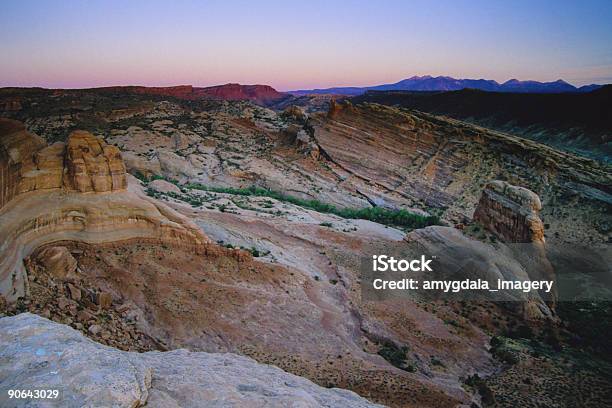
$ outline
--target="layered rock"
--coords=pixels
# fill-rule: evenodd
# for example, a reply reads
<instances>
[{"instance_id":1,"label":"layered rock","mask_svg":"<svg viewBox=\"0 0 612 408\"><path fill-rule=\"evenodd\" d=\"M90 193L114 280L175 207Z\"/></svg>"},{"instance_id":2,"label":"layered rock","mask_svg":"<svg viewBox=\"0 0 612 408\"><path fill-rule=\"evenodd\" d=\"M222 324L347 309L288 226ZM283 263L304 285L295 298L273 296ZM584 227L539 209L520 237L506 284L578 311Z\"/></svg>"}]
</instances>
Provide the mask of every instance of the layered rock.
<instances>
[{"instance_id":1,"label":"layered rock","mask_svg":"<svg viewBox=\"0 0 612 408\"><path fill-rule=\"evenodd\" d=\"M75 190L81 192L105 192L127 189L126 170L118 148L107 144L88 132L76 131L71 133L66 144L59 142L47 146L42 138L26 131L24 125L19 122L7 119L0 119L0 209L18 194L38 190L60 189Z\"/></svg>"},{"instance_id":2,"label":"layered rock","mask_svg":"<svg viewBox=\"0 0 612 408\"><path fill-rule=\"evenodd\" d=\"M93 243L103 243L142 238L161 243L199 249L209 241L195 225L164 205L146 196L135 179L132 190L128 191L127 174L119 150L87 132L77 131L71 133L66 144L60 142L47 147L41 138L26 131L21 123L5 119L0 119L0 241L0 294L12 302L27 292L26 274L22 260L41 245L63 240L72 240ZM48 255L49 267L62 275L69 275L73 265L57 252ZM81 194L92 192L100 194Z\"/></svg>"},{"instance_id":3,"label":"layered rock","mask_svg":"<svg viewBox=\"0 0 612 408\"><path fill-rule=\"evenodd\" d=\"M209 240L195 225L163 204L146 196L139 190L135 188L131 191L123 191L110 194L86 194L57 190L31 193L18 196L5 206L0 213L0 293L10 301L24 295L26 290L26 274L22 260L37 248L45 244L65 240L92 243L101 243L122 241L140 238L161 244L182 246L199 251Z\"/></svg>"},{"instance_id":4,"label":"layered rock","mask_svg":"<svg viewBox=\"0 0 612 408\"><path fill-rule=\"evenodd\" d=\"M537 242L544 242L544 226L539 216L542 205L537 194L525 188L512 185L506 182L496 180L487 184L474 214L474 220L482 224L486 228L508 242L522 243Z\"/></svg>"},{"instance_id":5,"label":"layered rock","mask_svg":"<svg viewBox=\"0 0 612 408\"><path fill-rule=\"evenodd\" d=\"M24 125L19 122L8 119L0 119L0 209L18 194L29 190L36 185L36 179L32 180L32 172L38 170L34 160L34 153L43 148L45 144L43 139L26 131Z\"/></svg>"},{"instance_id":6,"label":"layered rock","mask_svg":"<svg viewBox=\"0 0 612 408\"><path fill-rule=\"evenodd\" d=\"M118 147L108 145L101 140L96 138L88 132L82 131L75 131L69 137L66 149L66 163L67 173L66 186L80 192L103 192L127 189L126 170Z\"/></svg>"},{"instance_id":7,"label":"layered rock","mask_svg":"<svg viewBox=\"0 0 612 408\"><path fill-rule=\"evenodd\" d=\"M8 389L59 389L61 394L54 402L64 407L96 406L131 407L141 406L158 407L211 406L276 407L296 406L305 407L378 407L350 391L335 388L329 389L318 386L306 379L287 373L276 367L256 363L253 359L230 354L215 354L182 350L167 352L129 353L110 348L91 341L70 327L58 324L37 316L27 313L0 319L0 404L8 407ZM11 405L24 406L28 404L27 400L11 400Z\"/></svg>"},{"instance_id":8,"label":"layered rock","mask_svg":"<svg viewBox=\"0 0 612 408\"><path fill-rule=\"evenodd\" d=\"M463 224L471 218L481 197L482 187L492 179L504 179L533 190L546 203L542 215L550 225L549 238L581 242L585 240L606 242L610 223L611 193L612 177L608 169L593 161L564 153L535 142L450 119L417 112L369 103L351 104L344 102L333 102L327 114L315 113L310 115L309 124L314 130L314 138L320 149L321 155L338 166L335 171L352 184L358 183L359 190L377 188L377 196L383 191L386 200L400 202L402 206L415 206L426 210L437 207L444 210L443 218L454 224ZM567 217L566 213L573 213L574 217Z\"/></svg>"}]
</instances>

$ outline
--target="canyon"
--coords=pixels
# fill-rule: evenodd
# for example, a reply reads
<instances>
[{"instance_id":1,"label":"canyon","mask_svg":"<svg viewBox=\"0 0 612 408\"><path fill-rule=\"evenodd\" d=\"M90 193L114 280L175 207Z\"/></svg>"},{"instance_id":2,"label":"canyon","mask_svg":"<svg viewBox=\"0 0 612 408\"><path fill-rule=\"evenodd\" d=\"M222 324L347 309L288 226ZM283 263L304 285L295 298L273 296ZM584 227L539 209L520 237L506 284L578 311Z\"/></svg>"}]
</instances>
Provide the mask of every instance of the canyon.
<instances>
[{"instance_id":1,"label":"canyon","mask_svg":"<svg viewBox=\"0 0 612 408\"><path fill-rule=\"evenodd\" d=\"M544 385L523 382L543 365L562 373L564 364L548 350L573 339L562 319L556 298L533 293L504 301L421 302L392 299L373 301L363 299L360 267L363 257L396 249L420 257L424 251L441 253L449 271L460 259L474 260L463 274L537 280L536 272L552 273L547 248L562 245L605 247L611 240L612 175L607 165L506 133L423 112L371 103L305 99L309 107L269 105L278 96L267 89L234 88L206 89L211 98L200 98L198 88L115 88L55 92L11 89L0 93L4 119L0 119L1 198L0 205L0 290L4 317L2 335L1 343L14 346L16 335L29 345L62 352L66 338L78 345L76 362L88 354L96 356L79 382L103 372L111 357L125 362L112 380L131 391L125 395L113 395L119 405L188 406L192 403L169 391L179 375L183 380L218 370L218 382L188 382L193 393L221 393L239 404L251 398L274 407L302 397L306 406L369 406L370 402L396 407L479 406L529 404L556 393L586 406L597 406L609 397L610 379L596 369L581 367ZM511 251L515 243L533 248L529 261ZM244 379L253 372L273 378L269 384ZM128 381L123 378L131 365L137 367L137 375ZM77 381L69 392L79 395ZM296 384L289 392L281 382ZM530 332L531 341L516 334Z\"/></svg>"}]
</instances>

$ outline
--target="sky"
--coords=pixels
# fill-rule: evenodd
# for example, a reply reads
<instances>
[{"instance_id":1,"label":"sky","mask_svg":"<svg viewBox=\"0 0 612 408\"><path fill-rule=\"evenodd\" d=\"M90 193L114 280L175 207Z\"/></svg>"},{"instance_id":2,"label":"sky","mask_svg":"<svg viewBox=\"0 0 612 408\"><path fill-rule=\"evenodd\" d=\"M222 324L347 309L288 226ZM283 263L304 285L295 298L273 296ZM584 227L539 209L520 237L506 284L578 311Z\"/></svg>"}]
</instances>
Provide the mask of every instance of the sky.
<instances>
[{"instance_id":1,"label":"sky","mask_svg":"<svg viewBox=\"0 0 612 408\"><path fill-rule=\"evenodd\" d=\"M494 0L416 1L337 1L333 0L281 1L183 1L89 1L1 0L0 5L0 86L39 86L53 88L77 88L117 85L167 86L182 84L205 86L235 82L246 84L268 84L279 90L309 89L336 86L361 86L395 82L416 75L446 75L458 78L486 78L502 82L512 78L548 81L563 79L575 85L612 82L612 0L590 1L500 1Z\"/></svg>"}]
</instances>

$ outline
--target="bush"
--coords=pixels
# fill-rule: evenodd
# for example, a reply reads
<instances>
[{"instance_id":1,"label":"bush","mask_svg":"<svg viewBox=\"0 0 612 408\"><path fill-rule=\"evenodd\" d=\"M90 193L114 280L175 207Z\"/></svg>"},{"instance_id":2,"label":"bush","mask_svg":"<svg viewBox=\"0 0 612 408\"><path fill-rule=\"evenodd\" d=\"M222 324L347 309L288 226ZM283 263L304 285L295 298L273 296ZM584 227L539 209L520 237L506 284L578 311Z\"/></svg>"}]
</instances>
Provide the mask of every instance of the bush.
<instances>
[{"instance_id":1,"label":"bush","mask_svg":"<svg viewBox=\"0 0 612 408\"><path fill-rule=\"evenodd\" d=\"M407 346L398 347L396 344L391 341L385 341L381 347L378 352L378 354L391 364L396 367L403 370L411 372L417 371L414 365L408 362L408 358L407 354L409 350Z\"/></svg>"}]
</instances>

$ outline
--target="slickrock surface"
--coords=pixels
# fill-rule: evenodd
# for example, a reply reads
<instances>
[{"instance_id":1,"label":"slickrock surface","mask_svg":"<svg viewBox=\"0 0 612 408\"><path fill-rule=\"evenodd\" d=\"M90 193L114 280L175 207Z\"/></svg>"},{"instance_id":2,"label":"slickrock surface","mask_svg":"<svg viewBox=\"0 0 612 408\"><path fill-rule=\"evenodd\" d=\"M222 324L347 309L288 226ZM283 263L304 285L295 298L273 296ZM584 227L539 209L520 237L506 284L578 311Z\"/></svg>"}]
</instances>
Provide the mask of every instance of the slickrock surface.
<instances>
[{"instance_id":1,"label":"slickrock surface","mask_svg":"<svg viewBox=\"0 0 612 408\"><path fill-rule=\"evenodd\" d=\"M305 379L285 372L273 366L258 364L252 359L231 354L194 353L184 350L165 352L132 353L119 351L93 342L72 329L28 313L0 319L0 404L4 407L40 406L51 407L120 407L131 408L141 406L165 408L174 407L330 407L378 407L350 391L335 388L327 389L316 385ZM28 400L8 400L8 389L56 389L60 391L59 398L32 403Z\"/></svg>"},{"instance_id":2,"label":"slickrock surface","mask_svg":"<svg viewBox=\"0 0 612 408\"><path fill-rule=\"evenodd\" d=\"M530 242L544 242L544 226L539 216L542 205L538 196L526 188L518 187L502 181L491 181L485 188L474 214L474 220L481 223L488 229L495 233L501 238L509 242L525 243Z\"/></svg>"},{"instance_id":3,"label":"slickrock surface","mask_svg":"<svg viewBox=\"0 0 612 408\"><path fill-rule=\"evenodd\" d=\"M552 239L567 242L607 242L610 238L612 203L612 174L607 167L591 160L561 152L535 142L450 119L413 111L366 103L356 105L347 102L331 104L328 114L318 113L310 114L315 139L323 156L340 168L345 180L342 184L355 183L360 191L378 190L376 194L388 200L392 197L401 204L430 210L438 208L443 210L443 218L454 224L464 224L471 219L481 197L483 188L492 180L503 180L517 186L523 186L538 195L544 205L540 216L549 226L547 233Z\"/></svg>"}]
</instances>

